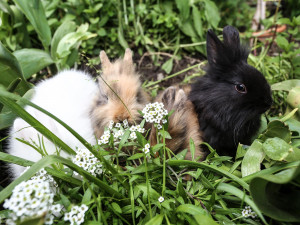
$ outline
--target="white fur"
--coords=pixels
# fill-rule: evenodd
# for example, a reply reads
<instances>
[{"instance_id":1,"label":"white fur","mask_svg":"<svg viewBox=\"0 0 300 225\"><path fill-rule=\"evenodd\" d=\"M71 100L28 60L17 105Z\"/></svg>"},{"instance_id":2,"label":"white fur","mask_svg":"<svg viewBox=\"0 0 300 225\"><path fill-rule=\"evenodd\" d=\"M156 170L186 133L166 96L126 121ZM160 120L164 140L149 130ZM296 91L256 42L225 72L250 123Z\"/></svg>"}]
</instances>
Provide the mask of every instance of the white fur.
<instances>
[{"instance_id":1,"label":"white fur","mask_svg":"<svg viewBox=\"0 0 300 225\"><path fill-rule=\"evenodd\" d=\"M40 83L35 88L35 94L31 101L41 107L53 114L71 127L90 143L95 145L95 139L89 115L91 104L98 89L97 85L90 76L82 72L74 70L67 70L59 73L54 77ZM33 161L38 161L42 157L36 150L25 144L17 140L16 138L23 139L31 143L33 141L39 145L39 141L38 134L41 138L41 134L23 120L17 117L10 131L10 136L8 152L9 154L21 157ZM62 126L50 117L30 106L26 106L25 110L38 120L51 131L69 146L73 149L76 147L83 147L83 145L69 132ZM56 154L57 148L53 143L44 137L43 138L45 149L49 155ZM10 170L15 180L22 172L25 168L11 163ZM65 157L68 155L62 151L60 155Z\"/></svg>"}]
</instances>

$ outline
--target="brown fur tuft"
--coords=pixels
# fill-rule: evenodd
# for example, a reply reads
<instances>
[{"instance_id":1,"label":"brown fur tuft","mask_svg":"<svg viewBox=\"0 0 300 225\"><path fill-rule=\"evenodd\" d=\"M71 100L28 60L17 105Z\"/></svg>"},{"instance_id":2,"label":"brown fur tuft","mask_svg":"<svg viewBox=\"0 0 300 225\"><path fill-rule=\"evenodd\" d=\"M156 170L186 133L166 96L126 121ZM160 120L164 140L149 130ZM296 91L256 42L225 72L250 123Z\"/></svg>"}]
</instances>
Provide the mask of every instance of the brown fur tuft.
<instances>
[{"instance_id":1,"label":"brown fur tuft","mask_svg":"<svg viewBox=\"0 0 300 225\"><path fill-rule=\"evenodd\" d=\"M137 110L142 110L144 106L149 100L147 94L142 90L139 76L136 72L132 59L132 53L130 49L126 49L125 54L123 59L119 59L112 63L109 60L105 52L101 50L100 57L103 71L101 75L104 81L99 77L99 93L95 98L91 113L91 117L94 130L96 137L100 138L104 131L104 127L108 125L111 120L115 122L121 122L126 119L128 120L129 124L139 123L141 121L141 117ZM124 107L127 106L128 110ZM113 88L113 91L109 88ZM123 100L123 103L119 100Z\"/></svg>"},{"instance_id":2,"label":"brown fur tuft","mask_svg":"<svg viewBox=\"0 0 300 225\"><path fill-rule=\"evenodd\" d=\"M183 90L176 87L169 87L161 94L155 99L155 101L164 103L164 108L169 111L174 110L173 114L169 118L169 124L168 131L173 139L166 139L166 144L168 148L172 150L175 154L179 153L182 149L188 149L185 159L189 160L193 159L192 158L189 145L190 138L192 138L194 142L195 146L195 158L201 156L200 160L204 159L205 155L204 151L201 149L200 145L202 142L202 135L200 131L197 116L194 110L194 106L187 98L187 96ZM155 128L153 126L150 135L151 146L156 144Z\"/></svg>"}]
</instances>

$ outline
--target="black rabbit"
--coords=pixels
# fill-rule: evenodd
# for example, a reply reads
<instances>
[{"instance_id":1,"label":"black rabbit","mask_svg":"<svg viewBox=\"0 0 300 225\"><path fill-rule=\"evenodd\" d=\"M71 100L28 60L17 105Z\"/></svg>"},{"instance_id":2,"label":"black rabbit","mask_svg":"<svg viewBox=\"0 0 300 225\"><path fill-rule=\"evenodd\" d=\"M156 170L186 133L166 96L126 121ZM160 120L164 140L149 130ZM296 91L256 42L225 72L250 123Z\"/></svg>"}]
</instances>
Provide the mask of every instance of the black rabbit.
<instances>
[{"instance_id":1,"label":"black rabbit","mask_svg":"<svg viewBox=\"0 0 300 225\"><path fill-rule=\"evenodd\" d=\"M257 131L260 126L260 121L261 115L271 107L272 100L270 87L263 75L257 70L246 62L250 51L240 44L239 33L237 29L231 26L226 26L223 30L223 41L222 43L213 31L209 30L207 34L207 50L208 66L205 75L197 80L191 87L189 98L194 104L204 141L207 142L221 154L233 156L235 154L238 143L250 145L252 137Z\"/></svg>"}]
</instances>

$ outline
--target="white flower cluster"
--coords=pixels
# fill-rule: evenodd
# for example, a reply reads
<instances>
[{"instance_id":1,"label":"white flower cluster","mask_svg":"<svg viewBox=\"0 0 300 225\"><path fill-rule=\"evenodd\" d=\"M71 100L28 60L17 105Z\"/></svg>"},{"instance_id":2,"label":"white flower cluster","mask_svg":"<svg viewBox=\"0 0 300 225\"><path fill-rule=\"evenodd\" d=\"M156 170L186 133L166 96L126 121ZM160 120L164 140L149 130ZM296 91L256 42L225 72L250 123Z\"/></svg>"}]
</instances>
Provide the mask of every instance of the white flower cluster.
<instances>
[{"instance_id":1,"label":"white flower cluster","mask_svg":"<svg viewBox=\"0 0 300 225\"><path fill-rule=\"evenodd\" d=\"M53 224L54 215L59 213L63 207L59 204L53 205L54 192L51 189L49 181L40 179L37 178L22 182L14 188L11 197L4 202L4 208L11 210L10 217L6 222L8 224L16 224L16 221L22 221L27 218L31 218L45 215L45 224L48 225Z\"/></svg>"},{"instance_id":2,"label":"white flower cluster","mask_svg":"<svg viewBox=\"0 0 300 225\"><path fill-rule=\"evenodd\" d=\"M157 102L153 103L148 103L142 111L144 115L143 117L145 118L146 122L154 123L157 128L157 129L161 129L162 127L161 123L164 124L168 121L165 118L166 115L168 115L168 112L164 107L163 103L160 103Z\"/></svg>"},{"instance_id":3,"label":"white flower cluster","mask_svg":"<svg viewBox=\"0 0 300 225\"><path fill-rule=\"evenodd\" d=\"M36 175L32 177L31 180L40 180L42 182L47 181L48 183L49 181L50 187L55 188L53 187L58 187L58 186L56 182L51 175L47 174L46 170L43 167L40 171L35 174ZM31 168L29 167L28 167L26 168Z\"/></svg>"},{"instance_id":4,"label":"white flower cluster","mask_svg":"<svg viewBox=\"0 0 300 225\"><path fill-rule=\"evenodd\" d=\"M73 163L74 163L80 167L81 167L86 171L90 173L95 176L98 175L102 174L103 170L102 169L102 163L87 149L79 149L79 147L76 151L76 156L72 159ZM73 173L76 175L78 175L77 171Z\"/></svg>"},{"instance_id":5,"label":"white flower cluster","mask_svg":"<svg viewBox=\"0 0 300 225\"><path fill-rule=\"evenodd\" d=\"M138 125L129 127L128 121L124 119L123 123L116 123L115 125L113 121L110 121L108 128L109 129L103 132L105 133L101 136L99 141L98 142L99 145L103 144L107 144L109 141L110 135L113 134L114 140L116 142L117 142L122 139L123 135L124 135L125 131L129 129L131 132L129 138L129 139L134 140L137 138L136 134L135 132L137 131L141 133L144 133L145 131L146 130Z\"/></svg>"},{"instance_id":6,"label":"white flower cluster","mask_svg":"<svg viewBox=\"0 0 300 225\"><path fill-rule=\"evenodd\" d=\"M150 144L148 143L146 144L145 144L144 148L141 150L146 154L150 152Z\"/></svg>"},{"instance_id":7,"label":"white flower cluster","mask_svg":"<svg viewBox=\"0 0 300 225\"><path fill-rule=\"evenodd\" d=\"M250 206L246 206L245 209L242 210L242 216L246 218L249 217L255 218L257 215L254 211L252 211Z\"/></svg>"},{"instance_id":8,"label":"white flower cluster","mask_svg":"<svg viewBox=\"0 0 300 225\"><path fill-rule=\"evenodd\" d=\"M88 209L88 207L84 204L80 205L82 206L74 206L72 207L70 212L66 213L65 212L64 219L66 221L70 221L70 224L73 225L79 225L84 222L84 219L85 213Z\"/></svg>"}]
</instances>

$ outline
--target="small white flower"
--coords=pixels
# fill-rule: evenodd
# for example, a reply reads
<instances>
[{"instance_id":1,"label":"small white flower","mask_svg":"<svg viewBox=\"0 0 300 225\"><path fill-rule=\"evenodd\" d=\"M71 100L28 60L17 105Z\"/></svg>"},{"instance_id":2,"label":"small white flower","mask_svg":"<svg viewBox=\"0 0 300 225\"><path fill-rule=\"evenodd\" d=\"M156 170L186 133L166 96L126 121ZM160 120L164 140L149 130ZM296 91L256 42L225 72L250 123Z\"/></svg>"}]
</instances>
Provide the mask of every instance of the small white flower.
<instances>
[{"instance_id":1,"label":"small white flower","mask_svg":"<svg viewBox=\"0 0 300 225\"><path fill-rule=\"evenodd\" d=\"M162 126L159 124L157 124L157 129L162 129Z\"/></svg>"},{"instance_id":2,"label":"small white flower","mask_svg":"<svg viewBox=\"0 0 300 225\"><path fill-rule=\"evenodd\" d=\"M150 150L148 149L143 149L143 150L145 154L149 153Z\"/></svg>"},{"instance_id":3,"label":"small white flower","mask_svg":"<svg viewBox=\"0 0 300 225\"><path fill-rule=\"evenodd\" d=\"M136 134L137 133L133 132L130 134L130 139L132 139L133 140L137 138Z\"/></svg>"},{"instance_id":4,"label":"small white flower","mask_svg":"<svg viewBox=\"0 0 300 225\"><path fill-rule=\"evenodd\" d=\"M118 128L122 127L121 126L121 123L116 123L115 127Z\"/></svg>"},{"instance_id":5,"label":"small white flower","mask_svg":"<svg viewBox=\"0 0 300 225\"><path fill-rule=\"evenodd\" d=\"M64 218L65 221L69 221L71 224L75 224L79 225L84 222L84 217L85 213L88 209L88 207L84 204L80 205L82 206L74 206L72 207L70 212L69 213L65 213Z\"/></svg>"},{"instance_id":6,"label":"small white flower","mask_svg":"<svg viewBox=\"0 0 300 225\"><path fill-rule=\"evenodd\" d=\"M145 146L145 148L149 149L150 148L150 144L148 142Z\"/></svg>"},{"instance_id":7,"label":"small white flower","mask_svg":"<svg viewBox=\"0 0 300 225\"><path fill-rule=\"evenodd\" d=\"M246 206L245 209L242 210L242 216L246 218L249 217L255 218L257 215L254 211L252 211L250 206Z\"/></svg>"},{"instance_id":8,"label":"small white flower","mask_svg":"<svg viewBox=\"0 0 300 225\"><path fill-rule=\"evenodd\" d=\"M164 200L164 197L162 196L161 195L158 199L158 200L161 204Z\"/></svg>"},{"instance_id":9,"label":"small white flower","mask_svg":"<svg viewBox=\"0 0 300 225\"><path fill-rule=\"evenodd\" d=\"M167 121L168 120L164 119L162 121L163 124L167 123Z\"/></svg>"}]
</instances>

